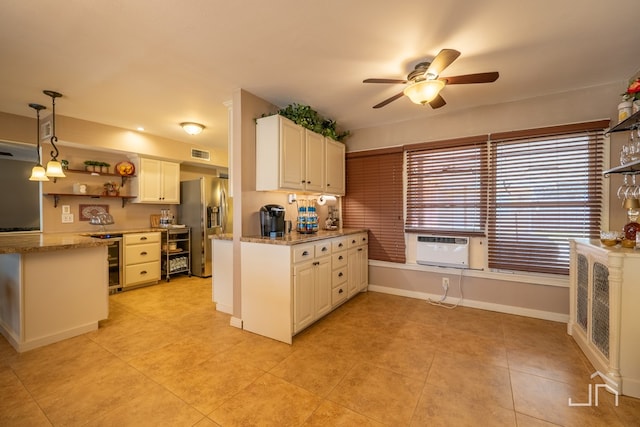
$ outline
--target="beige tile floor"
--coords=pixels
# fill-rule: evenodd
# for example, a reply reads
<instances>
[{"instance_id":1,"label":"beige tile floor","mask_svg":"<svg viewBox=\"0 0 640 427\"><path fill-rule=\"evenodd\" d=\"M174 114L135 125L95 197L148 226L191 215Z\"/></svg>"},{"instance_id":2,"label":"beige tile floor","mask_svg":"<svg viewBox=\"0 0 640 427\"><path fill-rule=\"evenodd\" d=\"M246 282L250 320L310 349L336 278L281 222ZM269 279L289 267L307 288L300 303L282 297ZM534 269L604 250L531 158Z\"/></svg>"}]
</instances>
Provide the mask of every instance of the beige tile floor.
<instances>
[{"instance_id":1,"label":"beige tile floor","mask_svg":"<svg viewBox=\"0 0 640 427\"><path fill-rule=\"evenodd\" d=\"M449 310L429 305L424 301L370 292L359 295L295 338L291 346L230 327L229 316L215 311L211 298L210 279L176 277L170 282L110 296L110 316L97 331L18 355L4 339L0 337L0 425L5 426L324 426L636 426L640 425L640 400L622 397L617 407L608 392L598 407L568 407L568 400L586 403L591 366L566 332L565 324L460 307Z\"/></svg>"}]
</instances>

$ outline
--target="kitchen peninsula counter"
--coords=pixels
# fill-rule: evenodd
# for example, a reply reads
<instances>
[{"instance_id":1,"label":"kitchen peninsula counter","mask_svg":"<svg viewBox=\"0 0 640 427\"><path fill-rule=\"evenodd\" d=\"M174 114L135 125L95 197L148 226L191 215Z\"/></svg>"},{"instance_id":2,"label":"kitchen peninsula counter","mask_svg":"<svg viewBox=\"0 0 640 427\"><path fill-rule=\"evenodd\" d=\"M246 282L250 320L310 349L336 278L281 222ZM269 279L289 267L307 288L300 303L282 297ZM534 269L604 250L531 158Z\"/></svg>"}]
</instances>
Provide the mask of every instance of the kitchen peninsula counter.
<instances>
[{"instance_id":1,"label":"kitchen peninsula counter","mask_svg":"<svg viewBox=\"0 0 640 427\"><path fill-rule=\"evenodd\" d=\"M22 352L98 329L98 321L108 318L108 272L107 247L109 240L92 238L75 233L36 233L0 236L0 295L0 331L17 351Z\"/></svg>"},{"instance_id":2,"label":"kitchen peninsula counter","mask_svg":"<svg viewBox=\"0 0 640 427\"><path fill-rule=\"evenodd\" d=\"M23 253L29 253L50 251L66 249L88 248L104 246L108 244L108 241L93 238L76 233L26 233L4 236L0 235L0 254Z\"/></svg>"}]
</instances>

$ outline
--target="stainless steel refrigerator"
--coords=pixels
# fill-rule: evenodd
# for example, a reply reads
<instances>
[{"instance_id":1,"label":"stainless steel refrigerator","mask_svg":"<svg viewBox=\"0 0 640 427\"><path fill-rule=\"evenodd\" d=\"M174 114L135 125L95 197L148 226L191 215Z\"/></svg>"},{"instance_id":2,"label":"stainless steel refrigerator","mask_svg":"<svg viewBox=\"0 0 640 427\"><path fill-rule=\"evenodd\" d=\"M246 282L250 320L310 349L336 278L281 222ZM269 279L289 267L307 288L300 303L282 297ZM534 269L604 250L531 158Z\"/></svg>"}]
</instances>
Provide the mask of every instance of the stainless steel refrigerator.
<instances>
[{"instance_id":1,"label":"stainless steel refrigerator","mask_svg":"<svg viewBox=\"0 0 640 427\"><path fill-rule=\"evenodd\" d=\"M228 196L228 179L223 177L209 177L203 176L198 179L181 182L181 203L178 208L178 222L191 228L191 274L202 277L210 277L212 273L211 235L232 232L232 201Z\"/></svg>"}]
</instances>

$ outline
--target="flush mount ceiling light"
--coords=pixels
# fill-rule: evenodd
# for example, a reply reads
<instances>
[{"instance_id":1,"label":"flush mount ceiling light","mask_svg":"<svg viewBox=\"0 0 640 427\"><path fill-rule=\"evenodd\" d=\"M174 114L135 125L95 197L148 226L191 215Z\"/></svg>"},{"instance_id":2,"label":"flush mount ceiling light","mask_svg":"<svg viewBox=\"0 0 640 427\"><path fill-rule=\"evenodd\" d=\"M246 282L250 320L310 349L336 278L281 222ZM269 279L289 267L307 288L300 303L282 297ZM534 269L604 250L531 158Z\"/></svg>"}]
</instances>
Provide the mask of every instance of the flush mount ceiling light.
<instances>
[{"instance_id":1,"label":"flush mount ceiling light","mask_svg":"<svg viewBox=\"0 0 640 427\"><path fill-rule=\"evenodd\" d=\"M445 84L442 80L424 80L418 81L405 88L403 92L413 103L423 105L430 102L437 97L440 91L444 88Z\"/></svg>"},{"instance_id":2,"label":"flush mount ceiling light","mask_svg":"<svg viewBox=\"0 0 640 427\"><path fill-rule=\"evenodd\" d=\"M61 163L56 159L59 154L59 150L55 144L58 140L55 131L55 99L63 95L54 91L48 90L44 90L43 93L48 96L52 97L52 131L50 141L53 149L50 153L52 157L50 161L47 163L46 174L49 177L57 178L60 177L66 177L63 171Z\"/></svg>"},{"instance_id":3,"label":"flush mount ceiling light","mask_svg":"<svg viewBox=\"0 0 640 427\"><path fill-rule=\"evenodd\" d=\"M36 110L37 116L37 165L32 168L32 173L29 179L31 181L49 181L44 168L41 163L40 152L40 111L47 108L40 104L30 103L28 106Z\"/></svg>"},{"instance_id":4,"label":"flush mount ceiling light","mask_svg":"<svg viewBox=\"0 0 640 427\"><path fill-rule=\"evenodd\" d=\"M184 131L190 135L196 135L201 133L205 127L204 125L198 123L192 122L182 122L184 123L180 123L180 125L184 130Z\"/></svg>"}]
</instances>

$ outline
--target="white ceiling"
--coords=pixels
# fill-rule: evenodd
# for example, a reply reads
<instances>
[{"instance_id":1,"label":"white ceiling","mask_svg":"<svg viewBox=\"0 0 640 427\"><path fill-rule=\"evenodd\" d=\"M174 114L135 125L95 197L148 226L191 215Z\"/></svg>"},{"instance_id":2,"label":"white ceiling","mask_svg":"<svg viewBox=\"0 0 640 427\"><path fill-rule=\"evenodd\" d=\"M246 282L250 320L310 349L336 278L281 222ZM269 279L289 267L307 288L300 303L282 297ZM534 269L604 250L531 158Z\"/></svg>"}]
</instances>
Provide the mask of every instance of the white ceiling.
<instances>
[{"instance_id":1,"label":"white ceiling","mask_svg":"<svg viewBox=\"0 0 640 427\"><path fill-rule=\"evenodd\" d=\"M46 88L65 95L55 103L57 114L132 129L144 125L146 132L176 140L227 149L227 110L223 103L231 99L233 91L239 87L282 107L294 102L308 105L337 122L340 128L353 130L374 125L450 113L458 110L611 83L624 81L640 70L640 30L637 0L545 0L529 1L505 0L396 0L252 1L212 0L64 0L3 0L0 16L0 83L0 112L36 117L27 104L34 101L50 107L50 99L41 93ZM376 111L370 107L402 90L402 85L362 84L366 77L405 79L416 63L433 58L443 47L459 50L463 54L441 74L445 76L498 70L500 77L494 84L446 86L442 93L448 105L437 110L412 104L406 96ZM198 136L187 136L177 125L185 120L204 123L206 130Z\"/></svg>"}]
</instances>

